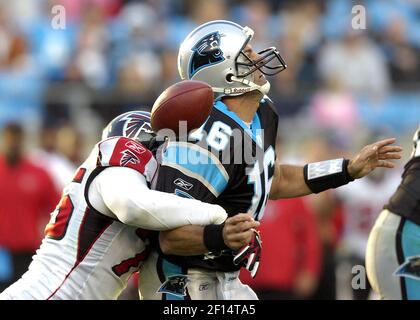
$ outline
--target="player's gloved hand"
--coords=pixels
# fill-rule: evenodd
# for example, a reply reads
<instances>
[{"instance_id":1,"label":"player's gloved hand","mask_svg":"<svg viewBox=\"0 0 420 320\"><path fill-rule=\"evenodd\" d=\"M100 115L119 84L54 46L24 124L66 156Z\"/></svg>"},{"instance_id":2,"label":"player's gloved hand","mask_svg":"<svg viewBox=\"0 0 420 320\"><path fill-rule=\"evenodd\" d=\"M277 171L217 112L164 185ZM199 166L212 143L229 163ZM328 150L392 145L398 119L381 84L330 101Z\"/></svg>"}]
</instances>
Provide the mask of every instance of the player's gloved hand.
<instances>
[{"instance_id":1,"label":"player's gloved hand","mask_svg":"<svg viewBox=\"0 0 420 320\"><path fill-rule=\"evenodd\" d=\"M260 260L262 247L262 243L259 232L253 229L254 233L251 242L247 245L241 248L235 255L233 261L234 265L243 265L250 272L252 277L255 278L259 267Z\"/></svg>"}]
</instances>

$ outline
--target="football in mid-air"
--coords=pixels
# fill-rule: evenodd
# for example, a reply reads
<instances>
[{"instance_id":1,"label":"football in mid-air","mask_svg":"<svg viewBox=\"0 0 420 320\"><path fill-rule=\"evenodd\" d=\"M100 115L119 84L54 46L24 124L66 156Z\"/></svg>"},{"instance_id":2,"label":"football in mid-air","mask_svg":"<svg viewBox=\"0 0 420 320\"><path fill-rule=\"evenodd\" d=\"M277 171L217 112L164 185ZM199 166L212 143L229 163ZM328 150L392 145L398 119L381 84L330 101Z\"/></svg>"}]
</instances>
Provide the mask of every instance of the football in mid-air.
<instances>
[{"instance_id":1,"label":"football in mid-air","mask_svg":"<svg viewBox=\"0 0 420 320\"><path fill-rule=\"evenodd\" d=\"M192 80L185 80L174 84L166 89L157 99L152 107L151 116L151 123L152 129L156 132L162 129L170 129L174 131L176 135L189 132L200 127L208 117L213 107L213 92L211 87L204 82ZM186 130L179 125L181 121L186 121Z\"/></svg>"}]
</instances>

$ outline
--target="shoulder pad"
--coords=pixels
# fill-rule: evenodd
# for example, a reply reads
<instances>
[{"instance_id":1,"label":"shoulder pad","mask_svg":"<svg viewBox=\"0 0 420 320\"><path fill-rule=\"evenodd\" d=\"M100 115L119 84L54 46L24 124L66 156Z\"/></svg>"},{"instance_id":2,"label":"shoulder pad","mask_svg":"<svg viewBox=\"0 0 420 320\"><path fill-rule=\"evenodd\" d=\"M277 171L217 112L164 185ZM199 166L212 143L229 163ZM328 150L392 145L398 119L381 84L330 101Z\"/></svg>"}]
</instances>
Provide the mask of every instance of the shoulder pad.
<instances>
[{"instance_id":1,"label":"shoulder pad","mask_svg":"<svg viewBox=\"0 0 420 320\"><path fill-rule=\"evenodd\" d=\"M140 143L132 139L124 137L112 137L98 143L98 150L97 167L107 167L111 166L128 167L137 171L144 175L147 181L151 181L157 170L157 163L151 152Z\"/></svg>"}]
</instances>

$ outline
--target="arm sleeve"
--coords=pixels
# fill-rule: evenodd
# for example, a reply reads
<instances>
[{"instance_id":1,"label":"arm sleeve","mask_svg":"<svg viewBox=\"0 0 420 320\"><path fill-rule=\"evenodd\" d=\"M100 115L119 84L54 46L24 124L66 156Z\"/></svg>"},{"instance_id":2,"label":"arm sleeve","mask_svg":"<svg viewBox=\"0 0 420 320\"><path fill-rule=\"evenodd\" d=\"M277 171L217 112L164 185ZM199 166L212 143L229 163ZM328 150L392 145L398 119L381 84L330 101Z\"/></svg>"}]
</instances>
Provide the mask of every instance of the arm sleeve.
<instances>
[{"instance_id":1,"label":"arm sleeve","mask_svg":"<svg viewBox=\"0 0 420 320\"><path fill-rule=\"evenodd\" d=\"M175 195L152 190L148 188L144 176L138 172L129 168L117 167L110 167L101 172L93 181L89 190L89 196L90 200L95 197L101 199L106 207L122 222L129 225L151 230L166 230L192 224L196 225L219 224L225 220L227 215L224 209L219 206L205 203L197 200L179 197Z\"/></svg>"}]
</instances>

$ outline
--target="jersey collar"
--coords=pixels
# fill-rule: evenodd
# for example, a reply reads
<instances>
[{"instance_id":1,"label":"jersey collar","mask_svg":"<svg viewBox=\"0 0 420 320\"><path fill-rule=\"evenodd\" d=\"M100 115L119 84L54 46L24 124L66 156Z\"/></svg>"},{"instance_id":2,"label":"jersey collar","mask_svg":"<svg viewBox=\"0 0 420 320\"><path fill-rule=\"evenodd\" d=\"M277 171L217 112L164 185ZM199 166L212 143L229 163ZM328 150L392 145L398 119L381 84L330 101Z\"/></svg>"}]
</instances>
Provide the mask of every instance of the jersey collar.
<instances>
[{"instance_id":1,"label":"jersey collar","mask_svg":"<svg viewBox=\"0 0 420 320\"><path fill-rule=\"evenodd\" d=\"M247 126L247 124L234 112L229 110L227 106L220 100L215 103L214 107L221 112L228 116L240 126L241 126L246 133L251 137L258 146L263 147L262 142L261 131L262 133L261 123L257 111L252 120L251 124L251 128Z\"/></svg>"}]
</instances>

